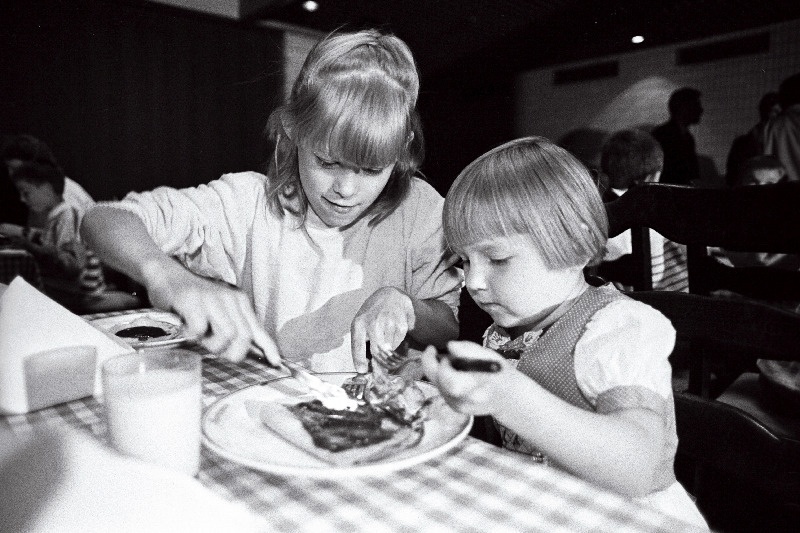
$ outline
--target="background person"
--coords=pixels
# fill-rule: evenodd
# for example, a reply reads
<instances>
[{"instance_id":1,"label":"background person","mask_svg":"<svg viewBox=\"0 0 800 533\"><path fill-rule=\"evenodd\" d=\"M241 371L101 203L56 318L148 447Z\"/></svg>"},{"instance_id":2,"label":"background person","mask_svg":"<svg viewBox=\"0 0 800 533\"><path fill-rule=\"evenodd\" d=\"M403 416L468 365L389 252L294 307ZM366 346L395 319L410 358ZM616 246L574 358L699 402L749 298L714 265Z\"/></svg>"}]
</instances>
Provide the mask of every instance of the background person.
<instances>
[{"instance_id":1,"label":"background person","mask_svg":"<svg viewBox=\"0 0 800 533\"><path fill-rule=\"evenodd\" d=\"M785 169L788 181L800 181L800 72L782 81L779 90L779 98L782 109L781 113L769 122L765 130L764 141L764 154L776 156Z\"/></svg>"},{"instance_id":2,"label":"background person","mask_svg":"<svg viewBox=\"0 0 800 533\"><path fill-rule=\"evenodd\" d=\"M607 176L610 187L602 197L605 202L611 201L623 195L631 188L641 184L659 182L663 166L663 152L658 142L647 132L635 129L619 131L611 136L604 145L601 152L601 167L603 174ZM688 292L688 279L686 246L666 239L659 233L651 229L649 232L650 240L652 285L654 290L671 290ZM632 262L632 245L631 230L626 231L608 240L602 262L598 267L598 274L603 278L617 283L619 288L627 288L632 285L632 279L636 270Z\"/></svg>"},{"instance_id":3,"label":"background person","mask_svg":"<svg viewBox=\"0 0 800 533\"><path fill-rule=\"evenodd\" d=\"M668 103L670 117L667 122L655 128L652 132L653 137L659 142L664 153L664 165L661 177L661 182L674 184L689 185L695 184L700 178L699 165L696 150L695 140L689 128L694 125L699 123L703 113L703 109L700 101L701 93L696 88L684 87L673 92L670 97Z\"/></svg>"},{"instance_id":4,"label":"background person","mask_svg":"<svg viewBox=\"0 0 800 533\"><path fill-rule=\"evenodd\" d=\"M7 140L2 151L2 160L6 168L9 178L13 179L13 173L25 162L42 162L60 168L54 154L47 144L32 135L22 134L11 137ZM65 175L64 182L63 198L66 204L76 209L81 217L95 202L92 197L76 182ZM44 228L48 221L39 213L28 211L27 225L36 228Z\"/></svg>"},{"instance_id":5,"label":"background person","mask_svg":"<svg viewBox=\"0 0 800 533\"><path fill-rule=\"evenodd\" d=\"M729 186L737 186L744 182L744 174L748 171L745 167L748 159L764 154L764 132L769 121L779 114L781 110L778 93L770 92L763 96L759 102L758 110L759 114L759 122L746 133L735 138L730 149L726 165L726 181Z\"/></svg>"}]
</instances>

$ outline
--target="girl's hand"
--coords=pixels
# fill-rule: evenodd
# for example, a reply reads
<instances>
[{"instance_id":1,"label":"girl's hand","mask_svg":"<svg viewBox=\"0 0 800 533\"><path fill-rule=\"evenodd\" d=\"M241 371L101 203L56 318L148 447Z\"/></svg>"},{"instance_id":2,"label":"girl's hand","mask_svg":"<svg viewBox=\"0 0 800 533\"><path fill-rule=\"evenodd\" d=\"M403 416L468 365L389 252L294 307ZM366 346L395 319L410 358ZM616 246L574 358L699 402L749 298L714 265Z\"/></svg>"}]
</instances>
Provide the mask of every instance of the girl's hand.
<instances>
[{"instance_id":1,"label":"girl's hand","mask_svg":"<svg viewBox=\"0 0 800 533\"><path fill-rule=\"evenodd\" d=\"M357 371L362 372L367 370L366 345L368 339L375 350L380 346L387 346L392 349L400 345L405 338L408 332L414 328L416 317L411 298L406 294L398 289L391 287L384 287L374 292L363 304L352 321L351 328L351 347L354 365Z\"/></svg>"},{"instance_id":2,"label":"girl's hand","mask_svg":"<svg viewBox=\"0 0 800 533\"><path fill-rule=\"evenodd\" d=\"M200 339L201 344L214 353L234 362L243 360L253 345L260 347L270 363L276 366L280 363L279 351L275 342L263 329L256 317L249 299L244 293L225 284L194 275L176 264L177 269L173 269L156 279L146 285L151 302L157 307L174 312L181 316L185 323L185 334Z\"/></svg>"},{"instance_id":3,"label":"girl's hand","mask_svg":"<svg viewBox=\"0 0 800 533\"><path fill-rule=\"evenodd\" d=\"M423 352L422 358L424 373L432 383L436 385L445 400L453 409L466 414L481 415L493 414L497 400L501 397L508 378L508 372L512 370L505 359L492 350L471 342L463 341L452 341L447 344L450 354L466 359L472 358L497 361L501 366L500 372L476 372L455 370L450 364L446 357L438 361L436 356L437 352L435 348L430 346Z\"/></svg>"}]
</instances>

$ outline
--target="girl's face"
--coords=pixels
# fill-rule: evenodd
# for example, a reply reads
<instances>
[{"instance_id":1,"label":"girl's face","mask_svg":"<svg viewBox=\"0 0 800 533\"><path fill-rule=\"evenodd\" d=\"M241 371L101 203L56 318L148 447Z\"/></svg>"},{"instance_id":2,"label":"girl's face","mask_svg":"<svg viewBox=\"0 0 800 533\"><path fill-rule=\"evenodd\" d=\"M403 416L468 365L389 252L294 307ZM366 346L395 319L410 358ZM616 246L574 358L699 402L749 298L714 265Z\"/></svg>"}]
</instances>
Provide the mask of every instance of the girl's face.
<instances>
[{"instance_id":1,"label":"girl's face","mask_svg":"<svg viewBox=\"0 0 800 533\"><path fill-rule=\"evenodd\" d=\"M298 147L298 161L300 181L310 206L308 217L311 221L331 228L345 226L355 221L367 210L378 197L386 185L394 167L394 163L383 168L356 168L330 158L326 155L303 147Z\"/></svg>"},{"instance_id":2,"label":"girl's face","mask_svg":"<svg viewBox=\"0 0 800 533\"><path fill-rule=\"evenodd\" d=\"M459 253L464 261L467 290L478 306L491 315L494 321L503 328L517 330L515 336L524 331L536 329L560 304L579 295L586 286L581 267L552 270L545 265L540 254L528 237L521 235L488 239L468 246Z\"/></svg>"}]
</instances>

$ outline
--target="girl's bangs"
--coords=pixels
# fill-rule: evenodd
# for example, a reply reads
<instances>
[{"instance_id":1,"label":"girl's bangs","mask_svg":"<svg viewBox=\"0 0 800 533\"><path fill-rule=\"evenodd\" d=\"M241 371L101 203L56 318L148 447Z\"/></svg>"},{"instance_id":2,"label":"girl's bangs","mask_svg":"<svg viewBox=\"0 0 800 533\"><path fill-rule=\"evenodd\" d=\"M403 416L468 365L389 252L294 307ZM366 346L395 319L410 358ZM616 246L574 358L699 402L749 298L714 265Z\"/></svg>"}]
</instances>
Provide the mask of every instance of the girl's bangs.
<instances>
[{"instance_id":1,"label":"girl's bangs","mask_svg":"<svg viewBox=\"0 0 800 533\"><path fill-rule=\"evenodd\" d=\"M457 252L472 244L502 236L507 236L525 231L512 214L518 210L511 207L499 191L488 180L474 179L469 183L450 191L445 205L444 220L445 239L452 251Z\"/></svg>"},{"instance_id":2,"label":"girl's bangs","mask_svg":"<svg viewBox=\"0 0 800 533\"><path fill-rule=\"evenodd\" d=\"M309 112L308 120L303 121L308 127L307 131L300 131L299 137L306 146L334 160L344 162L360 168L383 168L395 162L405 152L411 133L410 115L407 102L399 90L383 83L366 82L351 77L338 84L329 84L317 95L316 104Z\"/></svg>"}]
</instances>

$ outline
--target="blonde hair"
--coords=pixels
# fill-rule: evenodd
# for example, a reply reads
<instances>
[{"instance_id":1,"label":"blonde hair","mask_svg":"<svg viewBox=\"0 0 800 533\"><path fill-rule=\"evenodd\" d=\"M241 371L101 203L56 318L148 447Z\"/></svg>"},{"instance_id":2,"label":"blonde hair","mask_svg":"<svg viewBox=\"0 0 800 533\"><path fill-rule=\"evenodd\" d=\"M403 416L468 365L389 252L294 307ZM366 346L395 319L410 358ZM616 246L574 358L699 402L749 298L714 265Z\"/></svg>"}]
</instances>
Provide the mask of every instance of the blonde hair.
<instances>
[{"instance_id":1,"label":"blonde hair","mask_svg":"<svg viewBox=\"0 0 800 533\"><path fill-rule=\"evenodd\" d=\"M309 207L299 179L297 149L301 146L343 163L359 168L381 168L396 163L385 188L367 212L374 224L389 215L406 197L413 177L417 172L424 156L424 145L416 105L419 89L419 76L409 47L397 37L374 30L366 30L354 33L331 34L314 46L307 56L287 102L272 113L267 124L267 132L275 147L267 172L270 208L281 216L285 210L303 216Z\"/></svg>"},{"instance_id":2,"label":"blonde hair","mask_svg":"<svg viewBox=\"0 0 800 533\"><path fill-rule=\"evenodd\" d=\"M459 175L451 187L445 199L443 218L445 236L451 249L457 253L469 245L500 236L528 235L549 269L558 269L586 265L600 260L607 240L608 224L606 212L598 191L586 167L568 152L543 137L527 137L512 141L491 150L468 165Z\"/></svg>"}]
</instances>

